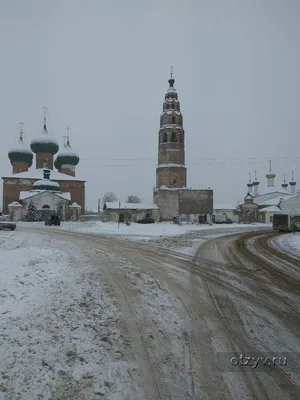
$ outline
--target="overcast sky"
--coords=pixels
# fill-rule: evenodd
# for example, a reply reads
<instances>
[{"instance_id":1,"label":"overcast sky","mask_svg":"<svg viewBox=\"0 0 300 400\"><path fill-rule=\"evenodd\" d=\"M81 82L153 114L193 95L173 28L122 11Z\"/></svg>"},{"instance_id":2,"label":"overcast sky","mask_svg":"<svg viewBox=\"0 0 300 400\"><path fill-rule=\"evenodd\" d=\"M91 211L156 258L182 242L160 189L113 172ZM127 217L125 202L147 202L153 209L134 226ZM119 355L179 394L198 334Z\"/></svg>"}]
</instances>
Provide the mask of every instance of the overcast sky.
<instances>
[{"instance_id":1,"label":"overcast sky","mask_svg":"<svg viewBox=\"0 0 300 400\"><path fill-rule=\"evenodd\" d=\"M186 160L188 184L194 188L213 188L216 203L233 203L244 198L249 171L258 170L258 179L265 185L268 159L272 159L278 185L282 183L284 171L291 179L291 171L295 169L295 179L300 183L300 0L153 0L149 1L137 0L0 0L0 116L0 168L1 176L12 173L7 151L17 141L19 121L23 121L27 142L40 133L42 126L42 106L48 106L49 129L61 145L65 126L71 126L73 149L79 153L81 160L76 170L76 176L86 179L86 205L96 209L98 198L108 191L114 191L123 202L128 194L136 194L146 202L151 201L157 163L157 140L163 99L168 86L169 66L173 64L186 135Z\"/></svg>"}]
</instances>

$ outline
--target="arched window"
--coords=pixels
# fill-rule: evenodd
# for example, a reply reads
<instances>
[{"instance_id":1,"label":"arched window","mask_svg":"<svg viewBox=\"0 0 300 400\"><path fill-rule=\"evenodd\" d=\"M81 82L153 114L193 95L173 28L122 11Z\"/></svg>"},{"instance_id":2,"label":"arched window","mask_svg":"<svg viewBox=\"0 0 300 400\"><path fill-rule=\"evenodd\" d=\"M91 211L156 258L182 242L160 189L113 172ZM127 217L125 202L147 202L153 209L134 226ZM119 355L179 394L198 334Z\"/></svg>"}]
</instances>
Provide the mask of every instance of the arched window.
<instances>
[{"instance_id":1,"label":"arched window","mask_svg":"<svg viewBox=\"0 0 300 400\"><path fill-rule=\"evenodd\" d=\"M176 120L175 116L172 116L172 124L176 124Z\"/></svg>"},{"instance_id":2,"label":"arched window","mask_svg":"<svg viewBox=\"0 0 300 400\"><path fill-rule=\"evenodd\" d=\"M50 209L50 206L48 205L44 205L43 204L42 209Z\"/></svg>"},{"instance_id":3,"label":"arched window","mask_svg":"<svg viewBox=\"0 0 300 400\"><path fill-rule=\"evenodd\" d=\"M177 136L176 132L172 132L171 142L172 141L173 142L177 142Z\"/></svg>"},{"instance_id":4,"label":"arched window","mask_svg":"<svg viewBox=\"0 0 300 400\"><path fill-rule=\"evenodd\" d=\"M166 132L164 132L163 135L163 141L164 143L168 141L168 137Z\"/></svg>"},{"instance_id":5,"label":"arched window","mask_svg":"<svg viewBox=\"0 0 300 400\"><path fill-rule=\"evenodd\" d=\"M167 102L166 106L166 109L169 109L169 104Z\"/></svg>"},{"instance_id":6,"label":"arched window","mask_svg":"<svg viewBox=\"0 0 300 400\"><path fill-rule=\"evenodd\" d=\"M173 179L173 184L175 184L176 183L176 179Z\"/></svg>"},{"instance_id":7,"label":"arched window","mask_svg":"<svg viewBox=\"0 0 300 400\"><path fill-rule=\"evenodd\" d=\"M180 143L183 143L183 136L181 133L179 136L180 139Z\"/></svg>"}]
</instances>

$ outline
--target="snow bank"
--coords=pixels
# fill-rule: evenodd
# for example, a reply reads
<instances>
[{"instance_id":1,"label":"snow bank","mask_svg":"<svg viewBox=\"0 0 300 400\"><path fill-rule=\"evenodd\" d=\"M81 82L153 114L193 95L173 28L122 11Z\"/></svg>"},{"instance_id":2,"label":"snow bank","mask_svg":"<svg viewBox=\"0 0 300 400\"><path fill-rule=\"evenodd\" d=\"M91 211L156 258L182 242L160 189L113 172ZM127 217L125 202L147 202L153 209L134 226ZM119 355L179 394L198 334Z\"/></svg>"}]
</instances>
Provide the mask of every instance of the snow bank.
<instances>
[{"instance_id":1,"label":"snow bank","mask_svg":"<svg viewBox=\"0 0 300 400\"><path fill-rule=\"evenodd\" d=\"M164 222L151 224L141 224L133 223L131 226L121 223L118 228L118 223L110 222L104 223L100 221L86 221L84 222L62 222L60 228L51 227L47 227L47 229L57 229L85 233L110 235L141 236L147 237L162 236L173 236L187 233L190 231L215 231L216 229L219 231L237 229L242 229L269 228L270 224L223 224L225 225L215 224L211 226L207 225L189 224L185 224L179 225L168 222ZM19 222L19 226L36 227L45 227L43 223L40 222L36 223L31 223Z\"/></svg>"},{"instance_id":2,"label":"snow bank","mask_svg":"<svg viewBox=\"0 0 300 400\"><path fill-rule=\"evenodd\" d=\"M129 390L133 377L137 376L136 365L121 358L124 351L123 339L117 327L119 312L108 296L109 289L103 279L98 266L92 265L78 254L74 246L40 235L15 231L11 232L0 231L0 318L0 393L4 391L6 400L71 399L93 399L103 395L107 400L126 392L130 399L136 395Z\"/></svg>"},{"instance_id":3,"label":"snow bank","mask_svg":"<svg viewBox=\"0 0 300 400\"><path fill-rule=\"evenodd\" d=\"M294 233L290 233L288 234L284 234L276 237L272 239L272 245L280 250L290 254L294 256L295 257L300 258L300 235L299 233L293 234Z\"/></svg>"}]
</instances>

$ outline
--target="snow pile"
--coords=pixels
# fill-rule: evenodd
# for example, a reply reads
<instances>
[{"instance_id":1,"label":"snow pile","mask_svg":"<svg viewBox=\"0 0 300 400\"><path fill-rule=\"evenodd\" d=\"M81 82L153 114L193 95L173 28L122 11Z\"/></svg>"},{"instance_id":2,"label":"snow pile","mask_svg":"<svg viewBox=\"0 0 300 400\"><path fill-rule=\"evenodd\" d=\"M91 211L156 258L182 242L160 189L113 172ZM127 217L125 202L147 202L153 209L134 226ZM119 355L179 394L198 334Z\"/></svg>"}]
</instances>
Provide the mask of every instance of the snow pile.
<instances>
[{"instance_id":1,"label":"snow pile","mask_svg":"<svg viewBox=\"0 0 300 400\"><path fill-rule=\"evenodd\" d=\"M274 247L291 255L297 258L300 258L300 234L298 233L294 234L292 233L288 233L290 234L286 234L278 236L272 239L271 243Z\"/></svg>"},{"instance_id":2,"label":"snow pile","mask_svg":"<svg viewBox=\"0 0 300 400\"><path fill-rule=\"evenodd\" d=\"M160 236L174 236L187 233L190 231L210 231L212 235L217 230L222 232L231 231L235 229L244 229L269 228L269 225L265 224L230 224L218 225L208 226L210 225L186 224L179 225L169 222L165 222L150 224L141 224L133 223L129 227L125 224L119 224L114 222L89 221L85 222L62 222L60 229L76 232L96 234L114 235L139 236L149 237Z\"/></svg>"},{"instance_id":3,"label":"snow pile","mask_svg":"<svg viewBox=\"0 0 300 400\"><path fill-rule=\"evenodd\" d=\"M110 399L127 392L133 399L134 393L130 392L133 378L137 375L137 368L133 362L125 361L123 355L126 345L117 327L119 312L106 293L109 289L104 282L98 266L94 266L84 260L76 251L74 247L47 237L47 241L40 235L18 232L0 232L0 275L0 314L1 318L0 331L0 392L5 392L5 400L72 399L76 400L104 398Z\"/></svg>"}]
</instances>

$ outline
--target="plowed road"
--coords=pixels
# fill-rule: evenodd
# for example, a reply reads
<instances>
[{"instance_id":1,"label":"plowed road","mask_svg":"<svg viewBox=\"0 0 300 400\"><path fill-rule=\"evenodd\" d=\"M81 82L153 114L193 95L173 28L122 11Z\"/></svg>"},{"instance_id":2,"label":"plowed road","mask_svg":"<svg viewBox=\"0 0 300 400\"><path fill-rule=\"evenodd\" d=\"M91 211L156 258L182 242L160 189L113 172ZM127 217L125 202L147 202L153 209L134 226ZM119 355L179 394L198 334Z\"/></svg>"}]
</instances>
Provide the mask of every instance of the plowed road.
<instances>
[{"instance_id":1,"label":"plowed road","mask_svg":"<svg viewBox=\"0 0 300 400\"><path fill-rule=\"evenodd\" d=\"M170 250L109 237L62 232L55 229L44 233L56 236L75 245L88 258L98 265L111 289L123 316L120 327L126 334L139 369L139 377L144 399L154 400L165 399L221 399L273 399L300 399L300 321L299 317L300 271L300 262L269 247L268 241L275 234L268 231L230 235L206 241L198 250L196 257L188 257ZM162 291L167 290L174 300L173 313L181 320L181 328L175 333L162 327L161 321L152 319L145 308L139 308L146 298L132 283L130 273L125 273L121 266L127 264L134 270L153 278ZM240 366L241 360L232 359L233 355L253 357L282 357L281 362L287 365L281 365L275 360L273 366L259 365L255 369L253 359L249 365ZM133 395L131 399L142 399Z\"/></svg>"}]
</instances>

